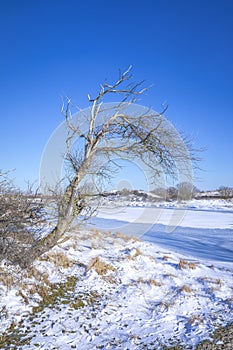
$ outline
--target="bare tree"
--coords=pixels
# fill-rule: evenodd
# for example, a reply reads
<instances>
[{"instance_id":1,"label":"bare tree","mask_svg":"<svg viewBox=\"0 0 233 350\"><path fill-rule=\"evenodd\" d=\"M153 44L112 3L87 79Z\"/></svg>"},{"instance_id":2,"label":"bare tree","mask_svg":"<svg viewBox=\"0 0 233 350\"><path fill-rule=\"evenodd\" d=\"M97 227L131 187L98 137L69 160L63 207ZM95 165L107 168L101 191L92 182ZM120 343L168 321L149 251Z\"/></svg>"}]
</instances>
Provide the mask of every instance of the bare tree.
<instances>
[{"instance_id":1,"label":"bare tree","mask_svg":"<svg viewBox=\"0 0 233 350\"><path fill-rule=\"evenodd\" d=\"M232 198L233 196L233 188L231 187L225 186L221 186L220 188L219 186L218 192L219 192L221 197L225 199Z\"/></svg>"},{"instance_id":2,"label":"bare tree","mask_svg":"<svg viewBox=\"0 0 233 350\"><path fill-rule=\"evenodd\" d=\"M31 259L35 258L54 246L71 225L77 217L88 215L93 212L89 203L91 198L97 197L100 193L98 180L90 181L93 175L98 179L109 178L115 163L115 158L124 158L132 160L138 159L144 165L150 173L151 179L161 172L174 176L177 172L177 166L181 167L193 160L193 156L187 151L188 143L180 137L163 116L166 108L159 114L145 108L139 113L136 103L138 98L149 89L143 87L144 82L133 83L129 68L126 72L119 72L119 77L115 83L111 84L105 82L101 86L97 96L93 98L88 95L90 106L88 112L80 112L76 121L73 117L73 108L76 108L69 99L63 101L62 110L68 130L66 141L67 151L65 156L68 172L64 185L60 187L58 196L56 194L57 212L56 210L57 220L55 226L47 236L35 244L31 252ZM120 102L106 103L109 97ZM183 147L185 142L187 147Z\"/></svg>"},{"instance_id":3,"label":"bare tree","mask_svg":"<svg viewBox=\"0 0 233 350\"><path fill-rule=\"evenodd\" d=\"M175 200L177 199L178 191L176 187L170 186L171 187L168 187L167 191L169 201L170 200Z\"/></svg>"},{"instance_id":4,"label":"bare tree","mask_svg":"<svg viewBox=\"0 0 233 350\"><path fill-rule=\"evenodd\" d=\"M182 182L177 185L177 199L180 200L189 200L193 198L193 194L194 192L193 188L193 184L189 182Z\"/></svg>"}]
</instances>

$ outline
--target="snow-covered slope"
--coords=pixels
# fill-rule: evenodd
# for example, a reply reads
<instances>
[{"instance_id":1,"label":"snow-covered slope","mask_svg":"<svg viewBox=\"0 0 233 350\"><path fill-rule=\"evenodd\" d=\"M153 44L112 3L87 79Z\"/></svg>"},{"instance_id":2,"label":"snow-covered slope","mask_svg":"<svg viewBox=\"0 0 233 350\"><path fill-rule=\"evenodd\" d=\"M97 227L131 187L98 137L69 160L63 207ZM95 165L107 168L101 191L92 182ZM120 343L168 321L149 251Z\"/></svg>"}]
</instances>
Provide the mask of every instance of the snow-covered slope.
<instances>
[{"instance_id":1,"label":"snow-covered slope","mask_svg":"<svg viewBox=\"0 0 233 350\"><path fill-rule=\"evenodd\" d=\"M233 268L218 267L187 257L152 244L119 234L101 233L96 230L83 230L71 231L59 245L34 263L33 267L23 273L16 267L9 266L5 261L1 265L0 292L0 301L1 319L0 328L2 332L0 339L1 348L6 349L67 349L93 350L98 349L163 349L164 344L170 345L178 343L184 344L186 349L194 347L219 325L233 320Z\"/></svg>"}]
</instances>

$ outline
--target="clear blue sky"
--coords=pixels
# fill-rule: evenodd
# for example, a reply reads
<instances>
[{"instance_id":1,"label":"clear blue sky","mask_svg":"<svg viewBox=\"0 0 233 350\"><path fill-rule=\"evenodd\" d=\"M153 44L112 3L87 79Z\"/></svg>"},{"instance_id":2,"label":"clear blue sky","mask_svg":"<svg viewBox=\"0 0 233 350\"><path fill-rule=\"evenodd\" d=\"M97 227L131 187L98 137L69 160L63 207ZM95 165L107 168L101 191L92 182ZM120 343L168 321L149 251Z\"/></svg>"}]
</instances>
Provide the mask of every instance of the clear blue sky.
<instances>
[{"instance_id":1,"label":"clear blue sky","mask_svg":"<svg viewBox=\"0 0 233 350\"><path fill-rule=\"evenodd\" d=\"M1 44L0 67L0 113L1 117L0 140L1 161L0 168L5 169L16 168L15 177L18 184L22 185L25 180L37 180L39 172L40 158L44 147L50 135L62 120L60 113L60 93L66 93L81 107L87 107L87 93L95 92L99 84L107 77L110 81L116 76L118 68L126 68L132 63L135 80L147 79L148 84L156 84L141 102L158 110L164 101L168 101L169 107L166 115L178 129L195 137L197 141L196 146L206 147L201 165L204 171L198 173L199 180L195 184L201 189L211 189L223 185L233 186L233 18L233 0L146 0L142 1L120 0L115 1L103 0L94 1L64 0L10 0L6 1L0 0L0 38Z\"/></svg>"}]
</instances>

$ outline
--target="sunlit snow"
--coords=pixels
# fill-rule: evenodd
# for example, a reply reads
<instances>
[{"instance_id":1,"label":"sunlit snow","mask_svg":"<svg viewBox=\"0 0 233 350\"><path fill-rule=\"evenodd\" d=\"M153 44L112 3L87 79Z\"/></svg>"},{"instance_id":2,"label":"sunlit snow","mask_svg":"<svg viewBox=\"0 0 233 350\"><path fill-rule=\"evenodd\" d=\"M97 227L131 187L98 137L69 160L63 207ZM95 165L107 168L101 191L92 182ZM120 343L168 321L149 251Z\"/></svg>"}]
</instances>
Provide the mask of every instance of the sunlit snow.
<instances>
[{"instance_id":1,"label":"sunlit snow","mask_svg":"<svg viewBox=\"0 0 233 350\"><path fill-rule=\"evenodd\" d=\"M150 208L144 221L140 222L140 214L146 209L127 207L101 210L94 220L95 224L94 229L86 228L75 229L65 235L71 239L64 239L58 246L34 263L34 270L20 274L19 268L2 261L0 289L1 330L10 336L13 349L70 349L74 348L83 350L104 349L163 349L164 343L168 346L179 344L191 349L204 339L208 338L215 328L233 321L233 260L232 255L233 207L203 202L191 203L185 206ZM185 209L185 217L173 233L166 233L170 213ZM129 230L137 227L149 229L139 239L133 238L134 232ZM46 287L53 293L53 298L46 298ZM14 343L17 334L22 344ZM66 283L69 277L73 278L72 283ZM102 233L95 228L106 228ZM125 232L127 236L115 232ZM7 284L6 276L11 277ZM157 210L161 215L152 213ZM65 283L61 289L60 283ZM43 294L40 289L43 284Z\"/></svg>"}]
</instances>

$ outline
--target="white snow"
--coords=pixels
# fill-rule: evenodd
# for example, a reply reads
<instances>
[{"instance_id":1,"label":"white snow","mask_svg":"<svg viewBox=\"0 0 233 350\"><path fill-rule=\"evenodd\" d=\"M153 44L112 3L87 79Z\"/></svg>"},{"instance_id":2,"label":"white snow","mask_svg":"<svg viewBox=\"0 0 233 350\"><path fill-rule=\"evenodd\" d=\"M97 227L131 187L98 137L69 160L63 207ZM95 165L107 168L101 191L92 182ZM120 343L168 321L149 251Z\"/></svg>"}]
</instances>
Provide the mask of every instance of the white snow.
<instances>
[{"instance_id":1,"label":"white snow","mask_svg":"<svg viewBox=\"0 0 233 350\"><path fill-rule=\"evenodd\" d=\"M233 228L233 203L222 200L194 200L182 203L172 202L162 202L152 206L148 206L144 202L142 207L120 206L109 205L101 208L98 213L99 218L129 222L136 222L154 224L160 224L168 226L172 226L175 220L171 221L173 215L177 216L179 220L178 224L182 227L203 228L211 229L212 228Z\"/></svg>"},{"instance_id":2,"label":"white snow","mask_svg":"<svg viewBox=\"0 0 233 350\"><path fill-rule=\"evenodd\" d=\"M228 228L231 229L233 228L233 209L231 212L212 211L188 208L156 208L146 207L140 208L124 207L122 208L118 208L117 210L103 209L98 213L98 217L103 219L123 221L133 223L131 222L135 222L147 224L160 224L168 226L172 226L175 220L171 221L174 214L175 214L179 221L178 223L180 227L204 228L213 229L219 228L220 229ZM179 214L181 216L178 218Z\"/></svg>"},{"instance_id":3,"label":"white snow","mask_svg":"<svg viewBox=\"0 0 233 350\"><path fill-rule=\"evenodd\" d=\"M201 206L199 201L198 209L190 202L183 221L179 223L180 237L176 232L168 234L165 229L169 225L171 213L183 211L177 204L175 208L136 208L112 209L112 213L102 211L94 223L110 228L117 224L127 231L139 225L144 231L145 226L151 228L143 235L143 241L116 233L99 231L92 229L76 229L69 233L70 239L65 240L41 259L35 262L33 270L20 274L19 268L10 266L5 261L0 265L1 276L9 275L9 282L4 278L0 278L0 301L1 319L0 328L2 332L8 330L12 340L12 348L27 350L36 348L41 349L70 349L74 348L83 350L106 349L163 349L163 344L170 345L178 343L194 349L198 343L209 336L215 328L233 321L233 262L228 255L220 254L228 250L232 253L232 235L233 213L232 209L211 204ZM73 275L76 279L72 287L67 284L67 289L39 309L34 308L42 301L41 287L51 284L55 289ZM205 246L206 256L199 258L194 249L194 245ZM12 334L21 334L21 340L30 339L15 346ZM187 245L182 255L174 242ZM156 236L156 228L164 228L163 232ZM106 267L98 271L98 263ZM211 246L215 234L215 249ZM153 243L147 242L153 235ZM125 232L132 236L134 232Z\"/></svg>"},{"instance_id":4,"label":"white snow","mask_svg":"<svg viewBox=\"0 0 233 350\"><path fill-rule=\"evenodd\" d=\"M178 252L200 259L204 258L215 263L223 262L221 264L233 263L233 203L220 200L211 200L207 203L206 200L194 200L186 203L166 203L167 206L134 208L125 206L123 207L112 207L101 208L98 213L97 217L92 220L96 228L114 231L119 231L125 234L139 237L144 240L149 241L173 251Z\"/></svg>"}]
</instances>

